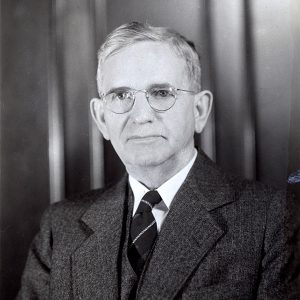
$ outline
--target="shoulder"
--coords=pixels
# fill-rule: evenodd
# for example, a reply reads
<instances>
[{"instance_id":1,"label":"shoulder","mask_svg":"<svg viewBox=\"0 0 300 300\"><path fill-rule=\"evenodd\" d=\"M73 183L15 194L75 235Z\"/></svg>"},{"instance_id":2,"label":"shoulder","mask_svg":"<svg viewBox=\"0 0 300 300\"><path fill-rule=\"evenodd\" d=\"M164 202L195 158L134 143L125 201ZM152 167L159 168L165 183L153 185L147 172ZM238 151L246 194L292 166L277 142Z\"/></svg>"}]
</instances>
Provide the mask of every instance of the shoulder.
<instances>
[{"instance_id":1,"label":"shoulder","mask_svg":"<svg viewBox=\"0 0 300 300\"><path fill-rule=\"evenodd\" d=\"M225 171L203 153L198 153L200 154L191 173L191 182L198 186L194 190L199 191L207 198L206 205L209 209L220 208L227 214L232 217L237 216L246 216L250 219L255 219L262 224L274 225L276 223L285 222L293 217L296 213L299 204L294 196L284 188L278 188L256 181L248 180L236 175Z\"/></svg>"},{"instance_id":2,"label":"shoulder","mask_svg":"<svg viewBox=\"0 0 300 300\"><path fill-rule=\"evenodd\" d=\"M285 202L285 199L291 194L285 189L281 188L277 188L271 185L265 184L257 181L244 179L239 178L238 181L241 182L243 195L246 196L250 197L254 201L263 201L267 205L271 205L271 203L275 201L276 202L281 199Z\"/></svg>"},{"instance_id":3,"label":"shoulder","mask_svg":"<svg viewBox=\"0 0 300 300\"><path fill-rule=\"evenodd\" d=\"M51 223L53 227L66 226L64 225L70 226L74 223L78 221L95 203L102 203L105 208L105 202L109 202L111 198L110 195L120 183L119 181L118 183L102 188L92 190L85 192L72 195L65 199L61 201L51 204L46 210L43 215L42 219L42 223L46 222Z\"/></svg>"},{"instance_id":4,"label":"shoulder","mask_svg":"<svg viewBox=\"0 0 300 300\"><path fill-rule=\"evenodd\" d=\"M276 235L283 240L287 239L291 232L295 231L296 228L299 227L299 203L294 194L287 190L287 188L279 188L263 183L257 181L244 179L239 177L229 175L225 175L235 194L235 200L232 204L232 208L236 216L240 217L244 220L248 220L248 223L264 231L265 242L270 248L275 239Z\"/></svg>"},{"instance_id":5,"label":"shoulder","mask_svg":"<svg viewBox=\"0 0 300 300\"><path fill-rule=\"evenodd\" d=\"M243 179L238 179L241 184L242 188L240 194L240 201L248 201L256 210L263 209L265 212L269 221L271 221L270 216L281 218L288 215L297 205L297 200L294 194L290 192L287 188L278 188L274 186L255 181Z\"/></svg>"},{"instance_id":6,"label":"shoulder","mask_svg":"<svg viewBox=\"0 0 300 300\"><path fill-rule=\"evenodd\" d=\"M217 164L210 159L204 154L204 158L202 152L201 157L201 164L195 167L199 170L200 168L204 169L205 176L200 178L201 181L197 184L203 184L200 182L206 181L215 186L230 187L231 191L236 194L235 199L237 200L240 198L250 198L254 201L258 201L268 203L282 199L285 201L286 198L290 198L292 194L283 188L277 188L277 187L260 182L259 181L246 179L241 176L225 171ZM203 177L205 177L204 181Z\"/></svg>"},{"instance_id":7,"label":"shoulder","mask_svg":"<svg viewBox=\"0 0 300 300\"><path fill-rule=\"evenodd\" d=\"M54 203L49 206L45 212L43 217L45 218L58 219L56 218L71 219L78 218L96 201L101 201L101 197L106 190L107 189L103 188L101 189L97 189L82 193L73 195L61 201Z\"/></svg>"},{"instance_id":8,"label":"shoulder","mask_svg":"<svg viewBox=\"0 0 300 300\"><path fill-rule=\"evenodd\" d=\"M238 204L243 206L248 209L255 215L260 215L264 217L268 223L273 221L276 222L283 217L287 216L287 215L292 209L292 207L296 204L296 200L293 194L284 188L278 188L274 186L257 181L253 180L244 179L236 176L226 175L231 186L235 193ZM274 220L275 217L277 220Z\"/></svg>"}]
</instances>

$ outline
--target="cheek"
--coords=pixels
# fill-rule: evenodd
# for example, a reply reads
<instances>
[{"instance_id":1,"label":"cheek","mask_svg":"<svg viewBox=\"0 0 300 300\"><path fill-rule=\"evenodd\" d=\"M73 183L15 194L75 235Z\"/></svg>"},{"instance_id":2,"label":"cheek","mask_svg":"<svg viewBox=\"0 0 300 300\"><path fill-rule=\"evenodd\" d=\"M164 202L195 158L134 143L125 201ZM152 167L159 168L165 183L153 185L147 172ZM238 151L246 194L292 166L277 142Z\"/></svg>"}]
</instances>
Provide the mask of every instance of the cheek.
<instances>
[{"instance_id":1,"label":"cheek","mask_svg":"<svg viewBox=\"0 0 300 300\"><path fill-rule=\"evenodd\" d=\"M176 139L176 143L177 141L189 139L190 137L194 135L195 127L195 123L193 111L192 109L184 109L178 113L174 113L172 117L172 121L168 125L168 130L172 136Z\"/></svg>"},{"instance_id":2,"label":"cheek","mask_svg":"<svg viewBox=\"0 0 300 300\"><path fill-rule=\"evenodd\" d=\"M124 117L121 115L116 114L106 110L104 115L105 121L107 128L108 132L114 135L119 131L122 126L123 121Z\"/></svg>"},{"instance_id":3,"label":"cheek","mask_svg":"<svg viewBox=\"0 0 300 300\"><path fill-rule=\"evenodd\" d=\"M123 125L122 119L119 118L115 116L113 116L109 113L107 113L105 117L106 123L106 128L110 139L113 145L114 144L118 144L120 141L120 135L122 131Z\"/></svg>"}]
</instances>

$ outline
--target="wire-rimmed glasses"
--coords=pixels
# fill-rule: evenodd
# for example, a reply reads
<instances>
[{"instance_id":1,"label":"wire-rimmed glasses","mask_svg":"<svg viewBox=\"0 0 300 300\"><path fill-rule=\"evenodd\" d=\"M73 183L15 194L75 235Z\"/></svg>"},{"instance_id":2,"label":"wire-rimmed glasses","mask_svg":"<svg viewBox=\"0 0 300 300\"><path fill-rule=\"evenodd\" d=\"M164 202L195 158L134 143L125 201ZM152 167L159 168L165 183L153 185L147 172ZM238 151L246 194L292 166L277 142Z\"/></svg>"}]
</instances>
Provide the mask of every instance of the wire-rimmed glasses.
<instances>
[{"instance_id":1,"label":"wire-rimmed glasses","mask_svg":"<svg viewBox=\"0 0 300 300\"><path fill-rule=\"evenodd\" d=\"M144 92L148 103L152 109L158 112L164 112L168 110L173 107L176 101L179 92L186 92L188 93L197 94L197 92L183 89L176 88L172 86L155 86L145 90L138 90L130 88L118 88L114 89L101 97L105 102L107 109L117 114L122 114L130 111L134 104L137 92Z\"/></svg>"}]
</instances>

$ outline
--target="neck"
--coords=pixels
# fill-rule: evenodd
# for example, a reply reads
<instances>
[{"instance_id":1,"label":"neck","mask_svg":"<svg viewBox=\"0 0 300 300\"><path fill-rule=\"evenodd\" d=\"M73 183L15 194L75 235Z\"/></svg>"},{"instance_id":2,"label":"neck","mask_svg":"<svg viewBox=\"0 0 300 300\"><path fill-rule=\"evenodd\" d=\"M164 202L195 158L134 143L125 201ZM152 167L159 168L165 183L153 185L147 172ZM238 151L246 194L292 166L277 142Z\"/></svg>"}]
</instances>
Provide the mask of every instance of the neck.
<instances>
[{"instance_id":1,"label":"neck","mask_svg":"<svg viewBox=\"0 0 300 300\"><path fill-rule=\"evenodd\" d=\"M183 153L184 159L180 156L181 157L174 157L158 165L131 166L126 166L127 172L137 180L143 184L149 189L156 189L176 174L186 166L192 158L194 154L194 148L188 153Z\"/></svg>"}]
</instances>

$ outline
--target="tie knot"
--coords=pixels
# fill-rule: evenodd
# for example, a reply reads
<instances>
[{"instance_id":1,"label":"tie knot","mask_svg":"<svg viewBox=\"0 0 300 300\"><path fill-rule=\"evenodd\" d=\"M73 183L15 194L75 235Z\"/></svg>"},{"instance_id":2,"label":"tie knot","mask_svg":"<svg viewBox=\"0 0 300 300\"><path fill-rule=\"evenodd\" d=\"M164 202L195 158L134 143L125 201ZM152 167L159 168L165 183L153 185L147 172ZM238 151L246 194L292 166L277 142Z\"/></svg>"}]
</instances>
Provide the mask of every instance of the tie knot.
<instances>
[{"instance_id":1,"label":"tie knot","mask_svg":"<svg viewBox=\"0 0 300 300\"><path fill-rule=\"evenodd\" d=\"M156 190L152 190L148 192L143 196L143 199L147 201L153 205L153 206L157 204L162 200L160 195Z\"/></svg>"},{"instance_id":2,"label":"tie knot","mask_svg":"<svg viewBox=\"0 0 300 300\"><path fill-rule=\"evenodd\" d=\"M158 192L155 190L153 190L146 193L141 200L140 204L138 208L137 213L145 212L147 211L151 211L154 206L159 203L162 199Z\"/></svg>"}]
</instances>

